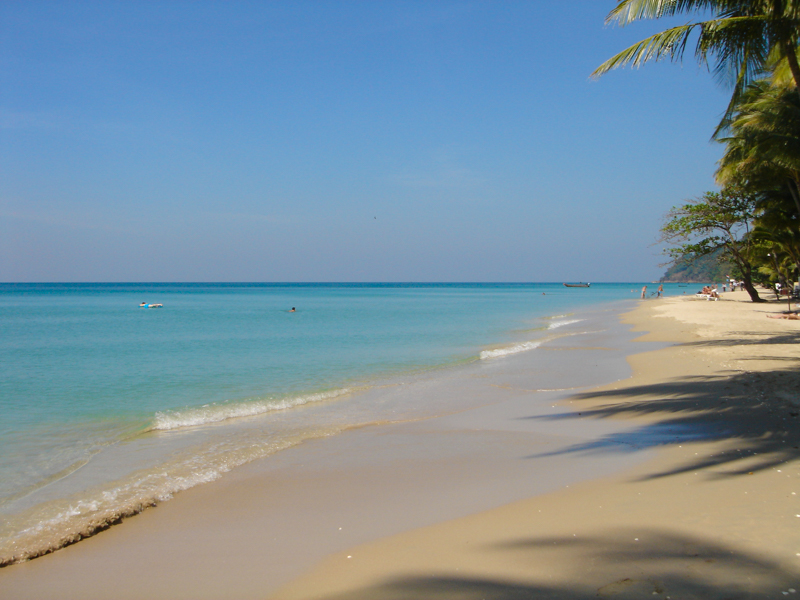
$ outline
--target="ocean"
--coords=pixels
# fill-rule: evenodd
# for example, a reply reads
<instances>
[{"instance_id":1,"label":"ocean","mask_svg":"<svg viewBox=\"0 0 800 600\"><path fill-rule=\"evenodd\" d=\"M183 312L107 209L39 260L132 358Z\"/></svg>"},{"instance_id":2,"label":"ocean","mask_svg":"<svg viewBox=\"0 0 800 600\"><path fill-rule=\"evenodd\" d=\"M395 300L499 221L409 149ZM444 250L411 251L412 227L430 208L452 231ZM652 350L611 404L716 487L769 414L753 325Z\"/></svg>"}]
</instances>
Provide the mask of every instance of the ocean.
<instances>
[{"instance_id":1,"label":"ocean","mask_svg":"<svg viewBox=\"0 0 800 600\"><path fill-rule=\"evenodd\" d=\"M53 550L195 485L214 480L235 467L310 439L333 435L355 425L413 418L443 409L399 395L378 393L400 381L437 376L480 360L494 361L521 352L533 352L546 339L580 327L581 312L612 302L637 300L643 283L592 284L591 288L566 288L560 284L119 284L0 284L0 565ZM667 295L688 292L676 284L664 284ZM163 305L158 308L140 308L141 303Z\"/></svg>"}]
</instances>

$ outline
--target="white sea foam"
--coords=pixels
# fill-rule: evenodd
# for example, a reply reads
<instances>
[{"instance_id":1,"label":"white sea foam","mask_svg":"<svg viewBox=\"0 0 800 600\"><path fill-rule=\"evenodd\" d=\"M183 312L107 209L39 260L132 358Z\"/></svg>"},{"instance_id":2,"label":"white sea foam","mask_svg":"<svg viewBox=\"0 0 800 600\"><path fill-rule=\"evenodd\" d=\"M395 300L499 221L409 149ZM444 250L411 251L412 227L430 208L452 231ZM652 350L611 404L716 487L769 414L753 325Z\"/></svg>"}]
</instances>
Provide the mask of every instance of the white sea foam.
<instances>
[{"instance_id":1,"label":"white sea foam","mask_svg":"<svg viewBox=\"0 0 800 600\"><path fill-rule=\"evenodd\" d=\"M212 404L180 411L157 412L151 430L168 430L209 424L236 418L255 416L278 410L284 410L310 403L319 402L332 399L350 393L350 389L345 388L336 390L286 398L260 400L226 404Z\"/></svg>"},{"instance_id":2,"label":"white sea foam","mask_svg":"<svg viewBox=\"0 0 800 600\"><path fill-rule=\"evenodd\" d=\"M488 350L480 352L479 357L482 360L497 358L528 351L537 348L550 338L533 341L528 341L505 347ZM554 329L568 325L584 321L584 319L567 319L550 322L547 327L548 331ZM557 315L555 318L564 317L568 315Z\"/></svg>"},{"instance_id":3,"label":"white sea foam","mask_svg":"<svg viewBox=\"0 0 800 600\"><path fill-rule=\"evenodd\" d=\"M549 324L548 329L554 329L583 321L585 319L573 319L570 320L555 321Z\"/></svg>"},{"instance_id":4,"label":"white sea foam","mask_svg":"<svg viewBox=\"0 0 800 600\"><path fill-rule=\"evenodd\" d=\"M538 341L531 341L525 342L511 346L484 351L480 352L479 357L482 360L502 357L527 351L537 348L542 344L544 340L540 340Z\"/></svg>"}]
</instances>

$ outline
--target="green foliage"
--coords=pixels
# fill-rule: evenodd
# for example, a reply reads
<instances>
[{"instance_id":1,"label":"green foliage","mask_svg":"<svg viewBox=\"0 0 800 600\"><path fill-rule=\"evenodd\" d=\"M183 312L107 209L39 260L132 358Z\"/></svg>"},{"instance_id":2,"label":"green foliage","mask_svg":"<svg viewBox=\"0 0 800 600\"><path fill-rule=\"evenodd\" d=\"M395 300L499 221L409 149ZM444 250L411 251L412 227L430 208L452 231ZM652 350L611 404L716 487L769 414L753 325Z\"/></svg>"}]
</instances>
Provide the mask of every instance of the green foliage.
<instances>
[{"instance_id":1,"label":"green foliage","mask_svg":"<svg viewBox=\"0 0 800 600\"><path fill-rule=\"evenodd\" d=\"M755 215L757 198L740 186L731 185L718 192L707 192L700 198L686 204L675 207L667 214L666 221L661 229L661 240L671 245L665 252L676 265L690 263L700 258L717 254L735 265L753 301L761 301L752 284L753 267L750 260L752 249L758 242L750 235Z\"/></svg>"},{"instance_id":2,"label":"green foliage","mask_svg":"<svg viewBox=\"0 0 800 600\"><path fill-rule=\"evenodd\" d=\"M737 186L731 186L719 192L707 192L699 199L671 209L661 230L663 240L676 246L666 251L674 259L683 259L688 256L706 256L721 249L728 255L735 256L741 253L750 245L749 232L755 217L756 198Z\"/></svg>"},{"instance_id":3,"label":"green foliage","mask_svg":"<svg viewBox=\"0 0 800 600\"><path fill-rule=\"evenodd\" d=\"M749 189L757 191L757 208L758 214L752 234L753 241L759 246L751 252L753 264L758 268L753 274L754 281L765 283L780 281L785 285L800 267L800 160L800 98L795 90L763 80L750 85L723 129L730 134L718 140L727 145L717 173L717 180L723 183L730 180L743 181Z\"/></svg>"},{"instance_id":4,"label":"green foliage","mask_svg":"<svg viewBox=\"0 0 800 600\"><path fill-rule=\"evenodd\" d=\"M800 61L800 0L619 0L605 21L623 26L639 21L683 14L700 17L689 23L661 31L627 48L600 65L592 75L596 77L626 64L637 68L646 62L667 59L678 61L691 49L701 66L711 65L717 78L731 84L733 91L727 110L713 137L726 147L715 177L723 189L671 210L661 230L662 239L672 246L666 251L674 265L665 275L665 280L715 280L728 273L742 279L754 302L760 300L752 282L787 282L800 271ZM726 273L732 263L738 272Z\"/></svg>"},{"instance_id":5,"label":"green foliage","mask_svg":"<svg viewBox=\"0 0 800 600\"><path fill-rule=\"evenodd\" d=\"M731 181L742 181L745 177L750 189L767 190L777 185L784 186L795 202L795 210L800 214L800 196L798 192L800 181L800 98L794 89L773 85L768 80L761 80L749 86L728 118L724 119L717 133L716 139L727 146L717 173L717 181L723 185Z\"/></svg>"},{"instance_id":6,"label":"green foliage","mask_svg":"<svg viewBox=\"0 0 800 600\"><path fill-rule=\"evenodd\" d=\"M732 262L723 255L722 248L708 255L696 257L692 256L679 259L667 270L660 280L664 282L698 283L723 282L728 277L740 278L738 270Z\"/></svg>"},{"instance_id":7,"label":"green foliage","mask_svg":"<svg viewBox=\"0 0 800 600\"><path fill-rule=\"evenodd\" d=\"M769 62L785 59L795 84L800 86L800 70L796 52L800 29L800 3L796 0L619 0L617 7L611 11L606 20L624 26L640 20L674 16L678 14L711 13L712 18L671 28L653 35L622 51L599 66L592 75L597 77L613 69L627 65L637 67L648 61L668 58L674 61L681 60L692 38L696 35L694 53L700 65L714 64L713 71L717 79L732 84L733 92L728 112L732 110L741 95L748 85L769 70Z\"/></svg>"}]
</instances>

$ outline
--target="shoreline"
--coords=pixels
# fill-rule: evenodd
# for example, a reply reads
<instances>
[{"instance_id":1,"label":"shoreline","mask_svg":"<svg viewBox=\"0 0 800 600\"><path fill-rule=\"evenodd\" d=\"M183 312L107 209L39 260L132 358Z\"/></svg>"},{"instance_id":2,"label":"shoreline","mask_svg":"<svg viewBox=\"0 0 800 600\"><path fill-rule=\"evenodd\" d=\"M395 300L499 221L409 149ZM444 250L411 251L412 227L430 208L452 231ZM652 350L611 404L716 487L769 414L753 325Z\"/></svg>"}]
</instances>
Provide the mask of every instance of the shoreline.
<instances>
[{"instance_id":1,"label":"shoreline","mask_svg":"<svg viewBox=\"0 0 800 600\"><path fill-rule=\"evenodd\" d=\"M26 332L27 322L48 318L65 327L81 361L60 360L73 354L57 343L37 360L37 348L50 348L48 335L36 330L6 341L7 391L13 409L2 446L4 458L0 476L0 565L49 553L198 484L216 479L236 467L307 439L328 435L355 425L417 418L438 412L414 403L414 397L394 392L410 381L438 376L478 360L529 351L570 326L567 316L578 304L593 306L627 296L627 284L604 284L589 293L566 293L550 284L424 286L388 295L389 310L375 310L387 298L371 291L353 295L346 286L331 298L310 284L303 310L287 319L283 311L251 311L254 303L281 304L284 292L265 297L238 286L221 286L227 293L186 297L186 286L167 284L170 295L156 298L179 310L144 315L131 300L140 298L139 287L91 285L90 306L70 292L66 302L55 302L35 285L28 291L41 301L31 307L15 292L4 297L4 307L12 309L18 333ZM102 356L84 351L95 346L91 331L123 325L118 335L109 341L107 377L93 367ZM297 334L299 347L281 354L300 358L286 371L283 357L271 362L284 336ZM197 324L217 320L227 314L217 329L206 333L208 344L191 344ZM18 378L15 360L34 362L33 376ZM353 338L353 324L371 336ZM236 331L256 331L241 343ZM42 403L29 404L24 398L41 395ZM369 309L356 317L352 305ZM133 351L132 340L148 350ZM321 326L326 335L317 341ZM17 343L23 349L9 352Z\"/></svg>"},{"instance_id":2,"label":"shoreline","mask_svg":"<svg viewBox=\"0 0 800 600\"><path fill-rule=\"evenodd\" d=\"M445 388L480 367L507 360L560 338L580 334L569 327L585 320L568 313L536 317L546 325L507 336L512 339L504 345L492 344L466 361L425 367L359 384L327 395L342 396L342 400L314 402L285 411L273 410L267 423L258 415L229 419L199 427L185 427L176 432L163 433L149 429L95 460L109 473L114 459L124 453L142 454L147 452L153 435L164 437L159 444L173 438L174 463L191 462L183 446L190 450L197 445L196 437L231 447L224 439L232 436L244 450L237 455L221 455L214 464L207 461L197 471L186 473L164 491L138 490L137 481L153 479L153 473L140 471L111 483L128 494L109 493L98 486L85 488L85 492L44 504L14 515L15 524L25 518L31 532L16 539L6 537L0 544L0 568L39 558L80 542L138 515L196 486L215 482L231 471L255 461L264 460L296 445L341 434L351 429L429 419L474 408L488 400L470 400L468 394L456 397ZM407 389L408 385L419 388L438 387L442 394L426 392L425 399L434 398L432 403L418 401ZM244 437L253 442L253 452L237 437ZM621 301L613 301L606 306L622 306ZM262 449L264 437L269 439L269 447ZM172 465L168 461L161 470L167 472ZM70 520L62 524L63 514ZM595 314L595 310L584 310L588 314Z\"/></svg>"},{"instance_id":3,"label":"shoreline","mask_svg":"<svg viewBox=\"0 0 800 600\"><path fill-rule=\"evenodd\" d=\"M745 302L700 302L679 297L640 304L620 322L620 309L596 317L613 331L585 331L580 338L564 336L529 352L478 365L414 389L421 398L449 393L456 407L460 397L471 397L472 408L417 421L362 427L303 444L232 471L222 480L183 492L170 501L80 543L29 562L0 569L0 586L7 598L107 598L111 589L115 598L273 598L277 600L433 597L441 598L588 597L756 598L800 588L798 452L798 420L787 412L797 398L800 324L765 318L763 312L780 312L784 304L751 305ZM576 389L554 388L564 356L583 367ZM775 404L763 404L768 389L784 394Z\"/></svg>"},{"instance_id":4,"label":"shoreline","mask_svg":"<svg viewBox=\"0 0 800 600\"><path fill-rule=\"evenodd\" d=\"M273 600L329 599L472 598L754 598L794 596L800 591L800 428L797 415L800 410L800 323L765 318L767 313L783 311L783 303L754 305L728 292L728 301L713 303L679 298L641 305L624 318L639 331L648 331L638 339L675 342L673 346L629 356L634 375L629 379L578 394L566 401L586 418L626 420L651 433L650 443L660 449L655 457L619 475L586 481L567 489L359 546L332 556L272 596ZM693 428L700 435L685 436Z\"/></svg>"},{"instance_id":5,"label":"shoreline","mask_svg":"<svg viewBox=\"0 0 800 600\"><path fill-rule=\"evenodd\" d=\"M339 435L306 442L232 471L218 481L182 492L169 502L130 518L99 534L51 554L0 569L0 585L11 598L44 597L104 597L103 589L115 589L115 597L218 597L233 589L236 597L262 597L306 571L319 560L346 547L502 505L606 473L622 470L642 457L600 457L587 461L552 455L568 446L626 430L625 423L599 422L576 428L574 423L552 424L545 417L563 410L556 402L577 391L630 375L625 356L638 349L629 343L633 336L617 317L631 307L629 302L580 312L587 320L559 328L559 336L530 351L452 369L447 374L391 390L424 407L427 397L452 408L436 416L413 421L351 429ZM576 361L586 367L577 372L571 364Z\"/></svg>"}]
</instances>

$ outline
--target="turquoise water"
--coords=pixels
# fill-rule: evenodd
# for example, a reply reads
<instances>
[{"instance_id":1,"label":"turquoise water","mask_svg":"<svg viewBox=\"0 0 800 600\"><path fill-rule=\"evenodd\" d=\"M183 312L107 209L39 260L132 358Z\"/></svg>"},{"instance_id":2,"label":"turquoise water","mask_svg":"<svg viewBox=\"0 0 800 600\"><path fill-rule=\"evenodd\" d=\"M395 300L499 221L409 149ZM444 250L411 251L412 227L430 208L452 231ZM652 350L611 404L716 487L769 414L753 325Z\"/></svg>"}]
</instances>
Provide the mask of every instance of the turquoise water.
<instances>
[{"instance_id":1,"label":"turquoise water","mask_svg":"<svg viewBox=\"0 0 800 600\"><path fill-rule=\"evenodd\" d=\"M208 480L233 467L313 436L336 433L352 393L394 376L425 371L531 349L547 329L570 320L569 313L611 301L637 298L642 284L594 284L588 289L569 289L559 284L0 284L0 515L5 517L0 536L0 557L26 544L52 546L82 516L113 515ZM340 402L329 412L300 412L305 406ZM140 302L163 304L163 308L141 309ZM666 287L668 294L688 291L673 284Z\"/></svg>"}]
</instances>

